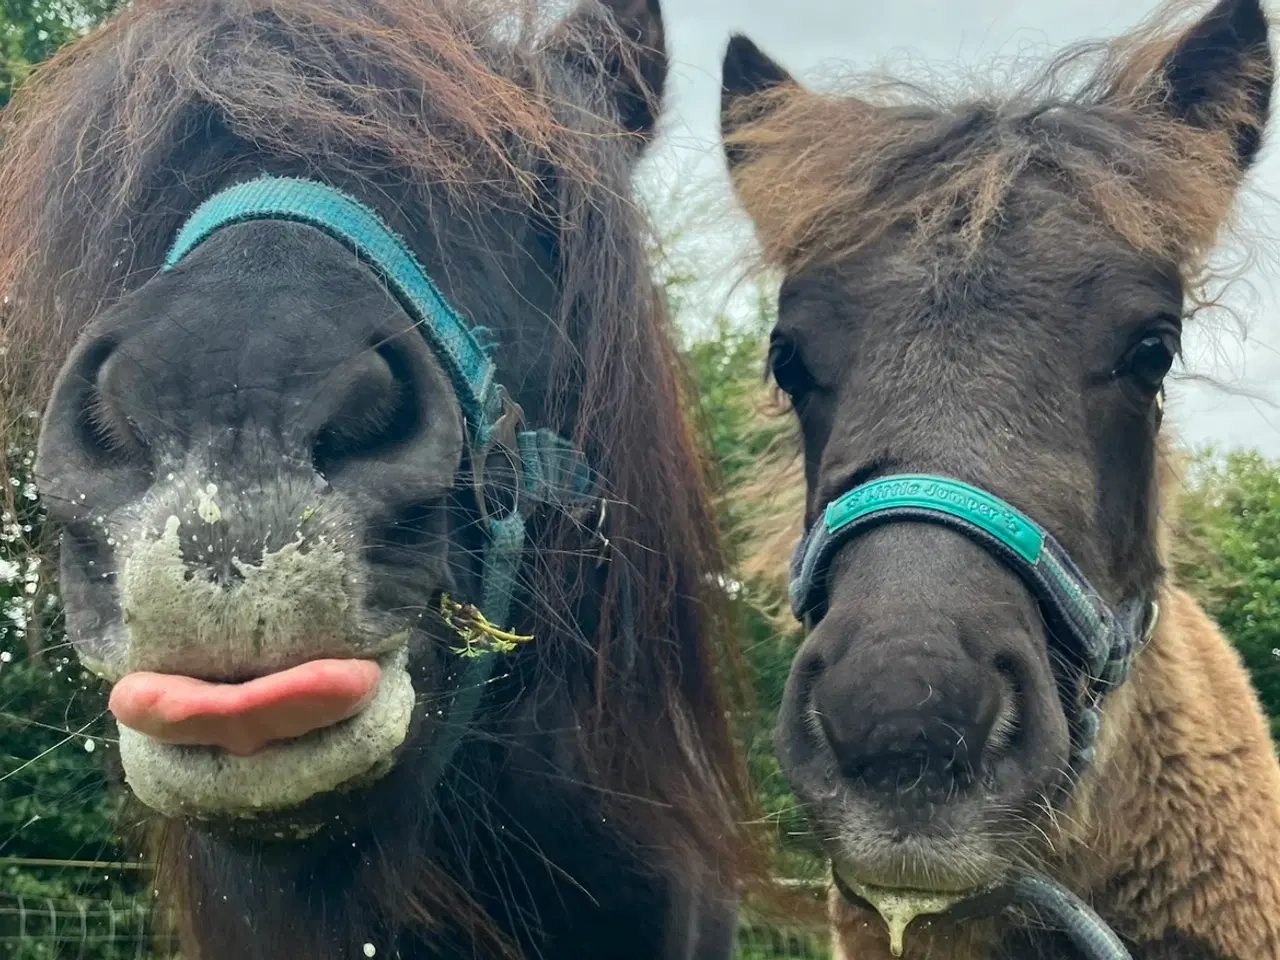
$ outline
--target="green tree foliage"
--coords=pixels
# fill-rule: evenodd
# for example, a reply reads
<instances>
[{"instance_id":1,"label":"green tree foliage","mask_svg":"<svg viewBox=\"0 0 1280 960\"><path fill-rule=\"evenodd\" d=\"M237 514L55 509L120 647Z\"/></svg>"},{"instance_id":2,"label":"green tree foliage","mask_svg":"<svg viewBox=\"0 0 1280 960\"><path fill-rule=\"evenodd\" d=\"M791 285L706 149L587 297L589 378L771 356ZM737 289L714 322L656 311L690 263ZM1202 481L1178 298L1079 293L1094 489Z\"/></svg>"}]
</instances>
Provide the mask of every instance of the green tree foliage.
<instances>
[{"instance_id":1,"label":"green tree foliage","mask_svg":"<svg viewBox=\"0 0 1280 960\"><path fill-rule=\"evenodd\" d=\"M768 303L760 301L754 323L734 325L723 319L716 323L713 335L690 344L685 355L695 382L696 414L720 483L720 518L733 560L745 540L744 505L733 493L754 474L753 468L786 429L785 421L769 421L756 413L763 375L762 343L772 319ZM746 726L748 762L765 812L775 826L786 862L779 867L792 877L802 878L821 873L822 863L807 838L804 819L782 775L773 750L772 734L788 673L800 639L798 631L780 630L775 612L781 599L773 594L767 585L734 579L729 585L746 635L743 646L754 689L756 709Z\"/></svg>"},{"instance_id":2,"label":"green tree foliage","mask_svg":"<svg viewBox=\"0 0 1280 960\"><path fill-rule=\"evenodd\" d=\"M1273 737L1280 743L1280 463L1247 451L1221 456L1205 450L1190 462L1175 555L1175 573L1222 627L1240 653L1271 721Z\"/></svg>"},{"instance_id":3,"label":"green tree foliage","mask_svg":"<svg viewBox=\"0 0 1280 960\"><path fill-rule=\"evenodd\" d=\"M0 10L0 106L7 103L13 91L35 65L53 54L58 48L89 29L120 5L120 0L3 0Z\"/></svg>"}]
</instances>

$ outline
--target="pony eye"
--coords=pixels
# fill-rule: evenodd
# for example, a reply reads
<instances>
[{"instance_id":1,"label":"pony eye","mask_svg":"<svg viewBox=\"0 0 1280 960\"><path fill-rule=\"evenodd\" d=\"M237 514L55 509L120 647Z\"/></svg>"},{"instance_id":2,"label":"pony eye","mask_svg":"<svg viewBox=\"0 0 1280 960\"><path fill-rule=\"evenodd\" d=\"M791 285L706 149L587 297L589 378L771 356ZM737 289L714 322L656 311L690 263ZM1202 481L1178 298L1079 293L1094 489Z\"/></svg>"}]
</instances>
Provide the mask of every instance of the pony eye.
<instances>
[{"instance_id":1,"label":"pony eye","mask_svg":"<svg viewBox=\"0 0 1280 960\"><path fill-rule=\"evenodd\" d=\"M1153 394L1159 390L1174 361L1179 348L1176 336L1172 332L1150 333L1135 344L1129 351L1116 373L1128 378L1146 392Z\"/></svg>"},{"instance_id":2,"label":"pony eye","mask_svg":"<svg viewBox=\"0 0 1280 960\"><path fill-rule=\"evenodd\" d=\"M775 382L791 399L794 404L806 395L813 387L813 381L795 344L791 339L781 334L775 333L771 336L768 360L770 372Z\"/></svg>"}]
</instances>

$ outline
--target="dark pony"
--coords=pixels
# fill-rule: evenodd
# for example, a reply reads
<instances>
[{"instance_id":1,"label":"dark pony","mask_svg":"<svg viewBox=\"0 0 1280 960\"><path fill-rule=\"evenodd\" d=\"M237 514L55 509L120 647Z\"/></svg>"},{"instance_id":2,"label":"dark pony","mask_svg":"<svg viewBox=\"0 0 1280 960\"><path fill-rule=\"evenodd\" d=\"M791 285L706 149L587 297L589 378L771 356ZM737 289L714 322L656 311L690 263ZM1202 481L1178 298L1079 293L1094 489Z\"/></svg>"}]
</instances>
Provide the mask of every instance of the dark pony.
<instances>
[{"instance_id":1,"label":"dark pony","mask_svg":"<svg viewBox=\"0 0 1280 960\"><path fill-rule=\"evenodd\" d=\"M61 582L71 640L100 674L119 680L110 637L129 637L130 666L150 661L121 618L123 572L183 462L234 487L226 537L205 548L182 542L192 578L235 588L234 564L278 550L271 517L298 524L291 463L335 495L314 517L337 543L353 546L350 605L381 623L408 624L415 703L409 736L385 775L246 825L217 816L166 819L152 832L162 891L176 904L188 959L356 957L369 943L379 956L723 956L730 946L741 879L752 875L748 786L730 728L734 668L715 576L722 564L698 447L683 410L684 389L663 300L648 271L645 220L631 199L630 174L654 130L668 64L657 0L589 2L563 20L534 4L438 0L140 0L36 71L7 109L0 138L0 274L5 425L48 401L38 469L46 504L64 529ZM299 223L245 223L221 231L170 274L158 270L179 226L214 192L264 173L322 181L362 200L407 241L454 307L491 343L499 375L530 423L572 439L600 478L600 508L583 515L544 510L533 516L510 629L535 639L506 655L440 784L422 782L458 641L438 613L442 591L473 600L479 577L476 499L458 461L459 413L423 343L373 274L328 237ZM169 636L164 670L214 660ZM240 679L260 673L246 660L202 668L205 679ZM322 425L298 425L329 402Z\"/></svg>"},{"instance_id":2,"label":"dark pony","mask_svg":"<svg viewBox=\"0 0 1280 960\"><path fill-rule=\"evenodd\" d=\"M768 367L794 418L803 452L777 464L793 485L788 517L763 499L763 466L753 479L759 539L752 567L779 580L807 631L791 669L775 739L781 765L832 861L836 957L970 960L1130 956L1143 960L1280 957L1280 765L1249 677L1227 639L1167 572L1177 484L1164 415L1164 383L1207 293L1213 254L1267 130L1274 75L1268 20L1258 0L1221 0L1192 20L1170 6L1127 37L1067 51L1025 87L954 95L904 84L868 85L847 96L811 91L741 35L725 54L721 129L737 196L756 228L765 262L783 274Z\"/></svg>"}]
</instances>

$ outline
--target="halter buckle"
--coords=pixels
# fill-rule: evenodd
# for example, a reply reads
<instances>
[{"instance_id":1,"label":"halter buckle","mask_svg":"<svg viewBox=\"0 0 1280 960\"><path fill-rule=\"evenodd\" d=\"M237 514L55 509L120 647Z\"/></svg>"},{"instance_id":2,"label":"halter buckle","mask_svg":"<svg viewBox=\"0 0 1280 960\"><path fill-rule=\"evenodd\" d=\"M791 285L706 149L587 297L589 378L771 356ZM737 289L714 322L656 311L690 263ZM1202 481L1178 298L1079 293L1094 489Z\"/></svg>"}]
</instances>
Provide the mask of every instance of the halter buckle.
<instances>
[{"instance_id":1,"label":"halter buckle","mask_svg":"<svg viewBox=\"0 0 1280 960\"><path fill-rule=\"evenodd\" d=\"M597 553L597 568L603 565L611 559L612 543L605 530L608 501L607 497L601 495L598 499L599 511L593 531L593 538L600 544Z\"/></svg>"},{"instance_id":2,"label":"halter buckle","mask_svg":"<svg viewBox=\"0 0 1280 960\"><path fill-rule=\"evenodd\" d=\"M1160 605L1157 599L1153 598L1148 602L1144 626L1141 635L1141 640L1144 645L1150 642L1154 635L1158 626L1161 610Z\"/></svg>"},{"instance_id":3,"label":"halter buckle","mask_svg":"<svg viewBox=\"0 0 1280 960\"><path fill-rule=\"evenodd\" d=\"M510 397L505 388L499 385L497 389L501 410L481 443L472 448L471 458L472 482L478 511L484 524L488 524L492 517L485 489L485 476L488 459L496 452L501 452L506 458L512 472L513 482L511 509L508 514L521 510L523 501L523 465L518 446L518 435L525 422L525 415L522 407Z\"/></svg>"}]
</instances>

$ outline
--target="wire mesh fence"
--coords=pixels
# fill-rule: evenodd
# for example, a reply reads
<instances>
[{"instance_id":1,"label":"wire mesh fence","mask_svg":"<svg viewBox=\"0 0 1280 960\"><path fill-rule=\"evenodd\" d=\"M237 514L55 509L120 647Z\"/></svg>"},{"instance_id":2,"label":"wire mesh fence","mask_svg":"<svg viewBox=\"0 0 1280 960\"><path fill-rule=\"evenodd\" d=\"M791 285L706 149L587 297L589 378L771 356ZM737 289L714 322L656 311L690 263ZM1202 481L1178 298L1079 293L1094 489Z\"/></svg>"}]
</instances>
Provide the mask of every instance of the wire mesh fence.
<instances>
[{"instance_id":1,"label":"wire mesh fence","mask_svg":"<svg viewBox=\"0 0 1280 960\"><path fill-rule=\"evenodd\" d=\"M165 918L156 916L152 904L145 896L115 900L74 900L0 893L0 957L4 960L180 960L175 939L164 931L171 929ZM829 939L824 929L800 924L784 926L743 917L740 926L735 960L831 960Z\"/></svg>"},{"instance_id":2,"label":"wire mesh fence","mask_svg":"<svg viewBox=\"0 0 1280 960\"><path fill-rule=\"evenodd\" d=\"M157 917L151 902L143 897L114 900L67 900L0 893L0 956L6 960L178 960L174 941L161 931L169 929L163 917Z\"/></svg>"},{"instance_id":3,"label":"wire mesh fence","mask_svg":"<svg viewBox=\"0 0 1280 960\"><path fill-rule=\"evenodd\" d=\"M829 936L825 929L803 925L780 925L748 922L740 924L735 960L830 960L832 953Z\"/></svg>"}]
</instances>

